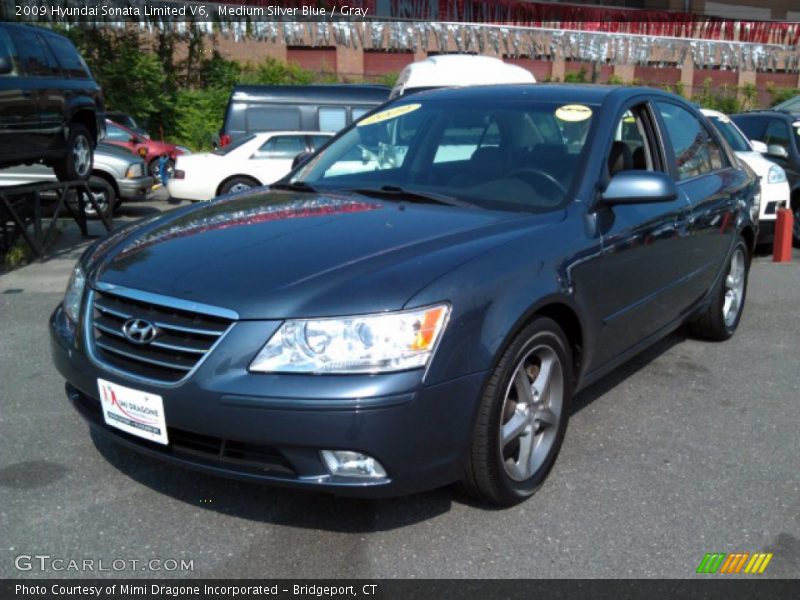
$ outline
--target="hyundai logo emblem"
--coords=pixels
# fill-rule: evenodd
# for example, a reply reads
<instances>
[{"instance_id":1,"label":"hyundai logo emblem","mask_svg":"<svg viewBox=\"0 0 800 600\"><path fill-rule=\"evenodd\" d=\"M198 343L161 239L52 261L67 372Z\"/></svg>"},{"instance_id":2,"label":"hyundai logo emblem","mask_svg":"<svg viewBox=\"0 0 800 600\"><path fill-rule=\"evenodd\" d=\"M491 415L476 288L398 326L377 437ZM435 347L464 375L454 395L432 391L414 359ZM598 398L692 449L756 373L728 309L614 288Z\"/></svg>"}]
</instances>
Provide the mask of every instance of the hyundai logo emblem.
<instances>
[{"instance_id":1,"label":"hyundai logo emblem","mask_svg":"<svg viewBox=\"0 0 800 600\"><path fill-rule=\"evenodd\" d=\"M133 318L125 322L122 328L122 332L128 340L136 344L148 344L154 340L158 333L158 330L155 325L143 319Z\"/></svg>"}]
</instances>

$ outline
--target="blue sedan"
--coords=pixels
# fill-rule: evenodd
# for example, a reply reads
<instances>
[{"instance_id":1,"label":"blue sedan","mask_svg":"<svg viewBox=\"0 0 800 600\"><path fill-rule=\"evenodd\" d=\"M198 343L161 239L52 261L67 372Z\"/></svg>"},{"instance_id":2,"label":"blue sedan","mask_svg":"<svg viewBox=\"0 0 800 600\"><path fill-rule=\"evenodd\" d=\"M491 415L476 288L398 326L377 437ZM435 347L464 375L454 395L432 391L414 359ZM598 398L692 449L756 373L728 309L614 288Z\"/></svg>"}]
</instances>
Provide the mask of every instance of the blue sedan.
<instances>
[{"instance_id":1,"label":"blue sedan","mask_svg":"<svg viewBox=\"0 0 800 600\"><path fill-rule=\"evenodd\" d=\"M651 89L534 84L450 89L413 94L382 106L336 136L279 183L153 217L120 230L89 248L75 267L64 300L51 317L52 354L73 405L95 430L139 451L187 467L247 480L361 496L395 496L455 483L484 502L505 507L529 498L544 481L562 445L573 395L686 322L699 336L722 341L734 334L742 314L756 229L758 183L705 118L682 98Z\"/></svg>"}]
</instances>

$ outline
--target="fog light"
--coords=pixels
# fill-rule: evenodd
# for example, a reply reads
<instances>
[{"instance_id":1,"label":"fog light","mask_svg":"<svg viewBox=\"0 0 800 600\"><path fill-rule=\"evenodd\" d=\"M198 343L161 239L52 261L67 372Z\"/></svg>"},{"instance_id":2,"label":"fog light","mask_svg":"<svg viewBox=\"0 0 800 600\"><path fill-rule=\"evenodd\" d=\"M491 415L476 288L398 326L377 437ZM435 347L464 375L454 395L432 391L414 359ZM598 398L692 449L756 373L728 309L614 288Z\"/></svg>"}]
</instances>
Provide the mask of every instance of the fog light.
<instances>
[{"instance_id":1,"label":"fog light","mask_svg":"<svg viewBox=\"0 0 800 600\"><path fill-rule=\"evenodd\" d=\"M323 450L320 453L324 463L331 475L336 476L355 478L374 479L386 478L387 475L385 470L380 463L368 455L352 451L328 450Z\"/></svg>"}]
</instances>

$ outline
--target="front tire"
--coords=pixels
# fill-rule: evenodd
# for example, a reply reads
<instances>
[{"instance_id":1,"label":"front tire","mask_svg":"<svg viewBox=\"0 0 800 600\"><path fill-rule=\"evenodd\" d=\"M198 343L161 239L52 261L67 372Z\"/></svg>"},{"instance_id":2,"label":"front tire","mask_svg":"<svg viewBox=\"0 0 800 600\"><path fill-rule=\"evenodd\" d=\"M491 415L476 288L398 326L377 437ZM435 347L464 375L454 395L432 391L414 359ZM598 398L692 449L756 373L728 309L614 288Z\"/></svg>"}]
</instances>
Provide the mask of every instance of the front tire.
<instances>
[{"instance_id":1,"label":"front tire","mask_svg":"<svg viewBox=\"0 0 800 600\"><path fill-rule=\"evenodd\" d=\"M478 410L466 472L460 485L462 490L483 502L498 506L511 506L532 496L542 484L550 470L560 449L565 434L573 388L573 368L570 347L564 332L554 320L541 317L531 322L513 340L490 375Z\"/></svg>"},{"instance_id":2,"label":"front tire","mask_svg":"<svg viewBox=\"0 0 800 600\"><path fill-rule=\"evenodd\" d=\"M741 319L746 297L747 286L750 264L750 254L745 240L740 237L737 241L728 259L726 269L714 292L714 297L708 308L694 321L689 324L691 332L700 337L716 341L728 340L735 332Z\"/></svg>"},{"instance_id":3,"label":"front tire","mask_svg":"<svg viewBox=\"0 0 800 600\"><path fill-rule=\"evenodd\" d=\"M93 150L90 133L86 127L78 123L72 123L69 127L65 157L53 165L53 169L59 181L85 180L89 179L93 166Z\"/></svg>"}]
</instances>

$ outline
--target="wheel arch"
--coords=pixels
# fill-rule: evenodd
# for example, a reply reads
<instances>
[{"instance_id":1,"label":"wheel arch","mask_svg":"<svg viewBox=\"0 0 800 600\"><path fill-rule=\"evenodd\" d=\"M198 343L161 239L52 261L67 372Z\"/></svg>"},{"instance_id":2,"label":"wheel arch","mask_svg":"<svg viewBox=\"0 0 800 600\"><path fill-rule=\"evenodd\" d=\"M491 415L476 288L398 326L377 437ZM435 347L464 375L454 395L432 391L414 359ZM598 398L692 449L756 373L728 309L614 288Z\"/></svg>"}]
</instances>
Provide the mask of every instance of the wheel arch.
<instances>
[{"instance_id":1,"label":"wheel arch","mask_svg":"<svg viewBox=\"0 0 800 600\"><path fill-rule=\"evenodd\" d=\"M72 115L70 119L70 124L75 123L82 125L89 131L92 137L92 144L95 148L97 144L97 125L94 112L87 108L78 108Z\"/></svg>"},{"instance_id":2,"label":"wheel arch","mask_svg":"<svg viewBox=\"0 0 800 600\"><path fill-rule=\"evenodd\" d=\"M744 239L746 243L749 254L752 257L754 253L756 245L756 234L754 229L751 225L747 224L741 229L740 234Z\"/></svg>"},{"instance_id":3,"label":"wheel arch","mask_svg":"<svg viewBox=\"0 0 800 600\"><path fill-rule=\"evenodd\" d=\"M585 328L577 310L567 297L553 296L543 299L532 306L520 317L505 337L499 347L500 351L496 353L491 368L493 370L505 350L518 334L535 319L543 317L549 318L559 325L563 331L570 347L573 365L573 380L576 387L582 372L585 349Z\"/></svg>"},{"instance_id":4,"label":"wheel arch","mask_svg":"<svg viewBox=\"0 0 800 600\"><path fill-rule=\"evenodd\" d=\"M97 169L93 169L90 174L90 177L99 177L103 179L110 184L116 195L118 199L120 195L120 191L117 183L115 178L108 173L104 171Z\"/></svg>"}]
</instances>

